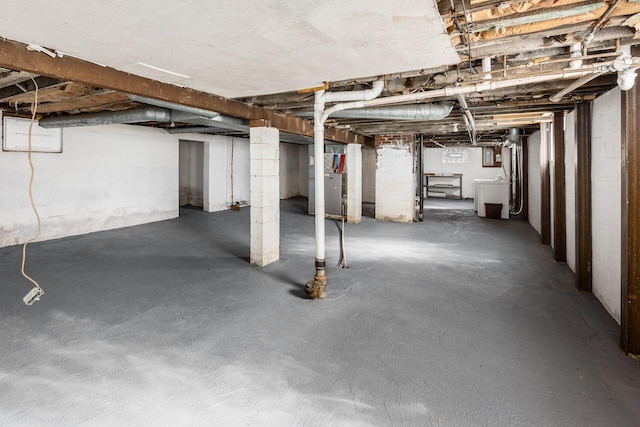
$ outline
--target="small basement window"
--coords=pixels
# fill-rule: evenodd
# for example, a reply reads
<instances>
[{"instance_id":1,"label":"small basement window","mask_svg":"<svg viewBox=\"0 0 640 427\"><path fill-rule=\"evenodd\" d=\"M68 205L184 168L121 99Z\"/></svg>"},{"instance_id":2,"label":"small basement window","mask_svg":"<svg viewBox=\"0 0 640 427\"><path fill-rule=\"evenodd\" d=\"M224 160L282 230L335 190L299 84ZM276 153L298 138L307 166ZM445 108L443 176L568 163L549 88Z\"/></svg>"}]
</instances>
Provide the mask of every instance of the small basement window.
<instances>
[{"instance_id":1,"label":"small basement window","mask_svg":"<svg viewBox=\"0 0 640 427\"><path fill-rule=\"evenodd\" d=\"M24 152L28 151L29 143L29 131L30 119L5 116L2 118L3 126L3 134L2 147L3 151L19 151ZM32 128L31 137L32 152L55 153L62 153L62 128L56 128L46 129L39 126L37 121L35 121Z\"/></svg>"}]
</instances>

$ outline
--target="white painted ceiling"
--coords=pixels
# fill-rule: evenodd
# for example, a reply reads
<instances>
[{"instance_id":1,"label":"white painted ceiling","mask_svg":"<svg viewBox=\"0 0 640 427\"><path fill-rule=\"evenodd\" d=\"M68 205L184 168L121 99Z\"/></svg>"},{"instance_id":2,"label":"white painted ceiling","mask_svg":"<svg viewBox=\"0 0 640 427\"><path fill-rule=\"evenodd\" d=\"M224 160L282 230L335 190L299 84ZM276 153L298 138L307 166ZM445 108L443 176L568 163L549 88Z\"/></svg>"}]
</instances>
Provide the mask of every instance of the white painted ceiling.
<instances>
[{"instance_id":1,"label":"white painted ceiling","mask_svg":"<svg viewBox=\"0 0 640 427\"><path fill-rule=\"evenodd\" d=\"M69 0L62 2L43 0L30 1L17 9L15 0L0 0L0 37L43 46L69 55L140 75L228 97L237 97L282 92L317 86L323 82L370 76L454 64L459 61L433 0L217 0L115 0L103 1ZM176 73L169 74L151 67Z\"/></svg>"}]
</instances>

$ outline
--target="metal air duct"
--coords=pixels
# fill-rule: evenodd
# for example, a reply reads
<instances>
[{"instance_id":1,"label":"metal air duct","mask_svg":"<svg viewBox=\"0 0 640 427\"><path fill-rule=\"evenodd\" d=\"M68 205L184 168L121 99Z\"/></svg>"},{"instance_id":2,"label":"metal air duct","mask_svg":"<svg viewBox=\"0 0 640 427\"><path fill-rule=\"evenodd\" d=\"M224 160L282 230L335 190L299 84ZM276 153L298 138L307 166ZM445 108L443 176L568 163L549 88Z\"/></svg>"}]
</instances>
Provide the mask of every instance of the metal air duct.
<instances>
[{"instance_id":1,"label":"metal air duct","mask_svg":"<svg viewBox=\"0 0 640 427\"><path fill-rule=\"evenodd\" d=\"M390 120L425 121L442 119L448 116L451 112L454 104L445 102L446 103L405 105L401 106L373 108L362 108L339 111L331 115L331 117L338 118L358 118L367 119Z\"/></svg>"},{"instance_id":2,"label":"metal air duct","mask_svg":"<svg viewBox=\"0 0 640 427\"><path fill-rule=\"evenodd\" d=\"M169 109L153 107L145 107L143 108L132 109L126 110L72 115L59 117L52 117L44 118L39 121L39 125L44 128L56 128L86 126L92 126L114 124L122 124L148 122L168 122L172 121L172 113Z\"/></svg>"}]
</instances>

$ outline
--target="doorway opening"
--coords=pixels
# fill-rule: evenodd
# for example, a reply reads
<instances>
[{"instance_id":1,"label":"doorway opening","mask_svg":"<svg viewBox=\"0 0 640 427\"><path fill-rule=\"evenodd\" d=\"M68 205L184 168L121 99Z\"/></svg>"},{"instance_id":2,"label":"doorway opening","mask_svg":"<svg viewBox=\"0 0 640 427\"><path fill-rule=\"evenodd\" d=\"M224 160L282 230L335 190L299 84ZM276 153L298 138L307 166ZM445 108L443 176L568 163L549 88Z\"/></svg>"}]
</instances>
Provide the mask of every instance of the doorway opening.
<instances>
[{"instance_id":1,"label":"doorway opening","mask_svg":"<svg viewBox=\"0 0 640 427\"><path fill-rule=\"evenodd\" d=\"M200 141L180 140L179 145L179 207L203 209L204 177L204 143Z\"/></svg>"}]
</instances>

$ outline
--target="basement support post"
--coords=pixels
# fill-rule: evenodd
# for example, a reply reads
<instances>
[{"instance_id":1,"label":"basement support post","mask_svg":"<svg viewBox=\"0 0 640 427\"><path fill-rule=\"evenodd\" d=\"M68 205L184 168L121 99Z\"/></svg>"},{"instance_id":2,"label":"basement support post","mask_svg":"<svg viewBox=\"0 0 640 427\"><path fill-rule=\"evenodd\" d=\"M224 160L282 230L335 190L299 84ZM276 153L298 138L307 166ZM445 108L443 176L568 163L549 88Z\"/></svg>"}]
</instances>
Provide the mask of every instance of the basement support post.
<instances>
[{"instance_id":1,"label":"basement support post","mask_svg":"<svg viewBox=\"0 0 640 427\"><path fill-rule=\"evenodd\" d=\"M591 269L592 259L592 218L591 195L591 101L583 101L577 103L575 109L575 135L577 148L576 169L576 255L576 287L581 291L592 292L592 273Z\"/></svg>"},{"instance_id":2,"label":"basement support post","mask_svg":"<svg viewBox=\"0 0 640 427\"><path fill-rule=\"evenodd\" d=\"M554 120L553 124L554 134L554 214L554 260L558 262L566 262L566 201L565 178L565 151L564 128L564 111L554 112Z\"/></svg>"},{"instance_id":3,"label":"basement support post","mask_svg":"<svg viewBox=\"0 0 640 427\"><path fill-rule=\"evenodd\" d=\"M540 162L541 184L541 243L548 246L551 242L551 196L550 173L549 163L550 145L549 127L547 123L541 123L540 131L541 135L540 142Z\"/></svg>"},{"instance_id":4,"label":"basement support post","mask_svg":"<svg viewBox=\"0 0 640 427\"><path fill-rule=\"evenodd\" d=\"M268 123L263 120L251 121L250 138L250 262L259 266L265 266L279 259L280 225L279 182L279 132L277 128L268 127Z\"/></svg>"},{"instance_id":5,"label":"basement support post","mask_svg":"<svg viewBox=\"0 0 640 427\"><path fill-rule=\"evenodd\" d=\"M348 144L346 156L346 177L347 181L346 208L346 219L349 224L356 224L361 222L362 216L362 156L361 145L357 144Z\"/></svg>"},{"instance_id":6,"label":"basement support post","mask_svg":"<svg viewBox=\"0 0 640 427\"><path fill-rule=\"evenodd\" d=\"M388 134L375 136L377 156L375 192L376 205L375 210L375 219L380 220L402 222L413 222L416 210L416 186L414 153L415 147L415 138L413 134Z\"/></svg>"},{"instance_id":7,"label":"basement support post","mask_svg":"<svg viewBox=\"0 0 640 427\"><path fill-rule=\"evenodd\" d=\"M424 216L424 152L424 134L420 134L418 146L418 151L417 155L418 157L417 174L416 179L417 177L418 206L418 222L423 222Z\"/></svg>"},{"instance_id":8,"label":"basement support post","mask_svg":"<svg viewBox=\"0 0 640 427\"><path fill-rule=\"evenodd\" d=\"M622 91L622 208L622 236L621 277L622 281L621 300L621 345L626 354L640 355L640 125L637 118L640 113L640 88L637 81L633 88L628 91ZM632 55L640 55L640 50L637 46L632 49Z\"/></svg>"},{"instance_id":9,"label":"basement support post","mask_svg":"<svg viewBox=\"0 0 640 427\"><path fill-rule=\"evenodd\" d=\"M528 187L529 183L528 150L528 136L523 136L521 140L521 147L522 161L521 168L522 190L522 220L529 222L529 191Z\"/></svg>"}]
</instances>

